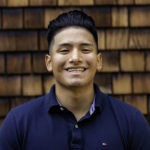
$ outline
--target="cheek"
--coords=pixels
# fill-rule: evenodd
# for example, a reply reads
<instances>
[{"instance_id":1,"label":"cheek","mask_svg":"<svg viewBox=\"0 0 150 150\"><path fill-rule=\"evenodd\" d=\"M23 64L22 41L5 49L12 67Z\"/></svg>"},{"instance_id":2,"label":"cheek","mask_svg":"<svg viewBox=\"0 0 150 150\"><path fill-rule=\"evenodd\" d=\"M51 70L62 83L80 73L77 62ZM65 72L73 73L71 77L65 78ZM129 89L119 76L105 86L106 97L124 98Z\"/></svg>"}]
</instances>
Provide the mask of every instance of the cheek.
<instances>
[{"instance_id":1,"label":"cheek","mask_svg":"<svg viewBox=\"0 0 150 150\"><path fill-rule=\"evenodd\" d=\"M52 62L53 71L54 70L60 70L62 67L63 69L63 67L65 63L65 62L64 58L60 57L53 57Z\"/></svg>"},{"instance_id":2,"label":"cheek","mask_svg":"<svg viewBox=\"0 0 150 150\"><path fill-rule=\"evenodd\" d=\"M86 62L91 66L94 67L95 65L96 67L97 62L97 58L94 56L89 56L86 58ZM94 69L95 68L93 68L93 69Z\"/></svg>"}]
</instances>

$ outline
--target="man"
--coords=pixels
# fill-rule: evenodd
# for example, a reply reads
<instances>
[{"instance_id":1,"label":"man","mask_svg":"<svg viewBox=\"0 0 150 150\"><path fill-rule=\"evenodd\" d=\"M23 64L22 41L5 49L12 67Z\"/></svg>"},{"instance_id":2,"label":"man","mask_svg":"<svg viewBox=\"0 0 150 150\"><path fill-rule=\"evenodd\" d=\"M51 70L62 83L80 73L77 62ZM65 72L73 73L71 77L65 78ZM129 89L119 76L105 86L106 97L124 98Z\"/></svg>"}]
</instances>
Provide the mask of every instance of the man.
<instances>
[{"instance_id":1,"label":"man","mask_svg":"<svg viewBox=\"0 0 150 150\"><path fill-rule=\"evenodd\" d=\"M107 150L150 150L150 132L148 124L140 112L136 109L120 101L106 95L99 91L99 88L94 83L94 77L97 71L100 71L102 66L102 57L100 53L98 53L98 42L96 28L91 17L80 11L75 10L61 15L54 20L50 22L48 29L48 34L47 36L49 48L49 53L45 58L46 64L48 71L53 73L55 80L55 85L53 86L48 94L38 98L28 103L18 107L10 111L3 124L0 131L0 150Z\"/></svg>"}]
</instances>

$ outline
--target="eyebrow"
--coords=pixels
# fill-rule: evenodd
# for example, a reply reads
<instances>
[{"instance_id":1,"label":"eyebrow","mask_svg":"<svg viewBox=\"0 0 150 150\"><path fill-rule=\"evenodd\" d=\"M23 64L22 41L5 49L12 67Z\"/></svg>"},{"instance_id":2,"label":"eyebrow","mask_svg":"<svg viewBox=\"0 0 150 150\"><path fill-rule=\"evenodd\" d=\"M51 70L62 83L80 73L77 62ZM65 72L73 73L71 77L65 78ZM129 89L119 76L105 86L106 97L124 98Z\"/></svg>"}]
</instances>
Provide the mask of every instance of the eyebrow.
<instances>
[{"instance_id":1,"label":"eyebrow","mask_svg":"<svg viewBox=\"0 0 150 150\"><path fill-rule=\"evenodd\" d=\"M94 44L89 42L87 43L82 43L81 46L94 46Z\"/></svg>"},{"instance_id":2,"label":"eyebrow","mask_svg":"<svg viewBox=\"0 0 150 150\"><path fill-rule=\"evenodd\" d=\"M79 45L81 46L94 46L94 44L89 42L84 42ZM69 43L62 43L58 45L61 47L66 46L71 46L73 44Z\"/></svg>"}]
</instances>

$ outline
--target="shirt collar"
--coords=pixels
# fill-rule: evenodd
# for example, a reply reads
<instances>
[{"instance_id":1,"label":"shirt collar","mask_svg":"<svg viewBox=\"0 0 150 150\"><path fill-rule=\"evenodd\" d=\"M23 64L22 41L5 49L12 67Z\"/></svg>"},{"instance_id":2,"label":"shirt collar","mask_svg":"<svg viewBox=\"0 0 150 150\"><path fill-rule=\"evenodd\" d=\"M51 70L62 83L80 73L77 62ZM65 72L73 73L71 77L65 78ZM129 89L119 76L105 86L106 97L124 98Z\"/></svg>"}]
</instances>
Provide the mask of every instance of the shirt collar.
<instances>
[{"instance_id":1,"label":"shirt collar","mask_svg":"<svg viewBox=\"0 0 150 150\"><path fill-rule=\"evenodd\" d=\"M46 102L45 100L46 106L45 104L47 111L58 111L60 109L60 105L55 94L55 86L54 84L51 88L50 92L46 95ZM98 86L94 84L95 96L95 97L92 104L91 103L90 112L89 110L90 115L92 115L96 109L102 110L102 104L101 97L102 99L101 93Z\"/></svg>"},{"instance_id":2,"label":"shirt collar","mask_svg":"<svg viewBox=\"0 0 150 150\"><path fill-rule=\"evenodd\" d=\"M49 111L57 110L55 109L59 107L59 104L56 97L55 92L55 85L53 85L50 90L50 91L46 96L46 102L45 100L46 103L45 105L48 112Z\"/></svg>"},{"instance_id":3,"label":"shirt collar","mask_svg":"<svg viewBox=\"0 0 150 150\"><path fill-rule=\"evenodd\" d=\"M91 116L95 111L95 97L92 103L90 108L89 113Z\"/></svg>"},{"instance_id":4,"label":"shirt collar","mask_svg":"<svg viewBox=\"0 0 150 150\"><path fill-rule=\"evenodd\" d=\"M104 95L100 90L98 86L95 84L94 83L95 97L95 109L99 109L97 110L102 111L105 100Z\"/></svg>"}]
</instances>

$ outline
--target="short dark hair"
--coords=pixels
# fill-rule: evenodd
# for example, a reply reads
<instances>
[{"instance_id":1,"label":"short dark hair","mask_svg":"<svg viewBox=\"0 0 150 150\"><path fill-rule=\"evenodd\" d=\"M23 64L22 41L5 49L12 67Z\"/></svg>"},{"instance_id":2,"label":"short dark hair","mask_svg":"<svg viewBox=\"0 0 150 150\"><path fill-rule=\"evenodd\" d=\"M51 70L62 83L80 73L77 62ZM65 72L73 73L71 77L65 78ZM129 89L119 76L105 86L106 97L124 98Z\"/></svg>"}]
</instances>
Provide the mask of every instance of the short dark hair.
<instances>
[{"instance_id":1,"label":"short dark hair","mask_svg":"<svg viewBox=\"0 0 150 150\"><path fill-rule=\"evenodd\" d=\"M66 27L73 26L77 26L82 27L88 30L93 36L95 40L97 47L98 45L98 40L97 31L94 20L89 16L83 12L78 10L74 10L70 11L66 13L64 13L60 15L55 19L51 21L50 22L48 26L47 39L48 43L48 47L50 47L52 41L57 32Z\"/></svg>"}]
</instances>

